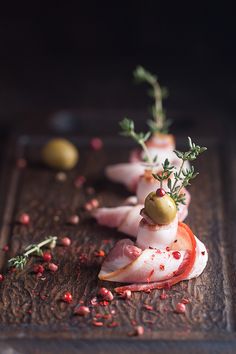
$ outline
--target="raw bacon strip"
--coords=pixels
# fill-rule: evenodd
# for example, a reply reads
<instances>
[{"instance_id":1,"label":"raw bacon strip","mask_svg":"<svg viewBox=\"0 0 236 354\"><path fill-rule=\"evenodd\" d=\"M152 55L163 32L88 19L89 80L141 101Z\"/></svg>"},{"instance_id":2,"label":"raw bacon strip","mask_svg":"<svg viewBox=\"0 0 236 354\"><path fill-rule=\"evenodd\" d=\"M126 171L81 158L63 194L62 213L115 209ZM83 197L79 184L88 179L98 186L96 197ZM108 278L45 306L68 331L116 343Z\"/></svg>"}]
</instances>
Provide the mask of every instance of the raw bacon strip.
<instances>
[{"instance_id":1,"label":"raw bacon strip","mask_svg":"<svg viewBox=\"0 0 236 354\"><path fill-rule=\"evenodd\" d=\"M134 243L130 240L128 239L124 239L119 241L118 241L108 254L103 263L102 268L100 272L99 277L103 277L106 273L107 274L114 272L115 270L125 266L135 259L141 254L142 250L135 246L134 247Z\"/></svg>"},{"instance_id":2,"label":"raw bacon strip","mask_svg":"<svg viewBox=\"0 0 236 354\"><path fill-rule=\"evenodd\" d=\"M130 191L135 192L136 190L137 185L139 177L144 173L146 167L139 162L137 163L123 163L111 165L106 167L105 172L106 175L111 181L124 184Z\"/></svg>"},{"instance_id":3,"label":"raw bacon strip","mask_svg":"<svg viewBox=\"0 0 236 354\"><path fill-rule=\"evenodd\" d=\"M191 230L187 225L183 223L179 223L177 237L177 241L180 247L181 244L181 249L179 249L179 253L186 251L188 255L187 262L181 267L182 271L181 273L177 272L171 278L155 281L151 283L135 284L124 286L119 287L114 290L119 293L120 293L126 290L137 291L143 291L155 289L161 289L166 287L170 287L179 282L186 279L190 276L196 262L196 250L197 246L196 239ZM137 262L137 258L136 260L124 268L119 271L122 272L127 271L127 268L132 268L133 263ZM171 252L176 249L176 242L175 242ZM121 276L118 274L119 278Z\"/></svg>"},{"instance_id":4,"label":"raw bacon strip","mask_svg":"<svg viewBox=\"0 0 236 354\"><path fill-rule=\"evenodd\" d=\"M178 217L176 216L174 220L170 224L164 225L151 225L143 218L140 223L137 234L137 244L141 249L145 249L149 247L155 248L164 249L175 241L177 232L178 224Z\"/></svg>"},{"instance_id":5,"label":"raw bacon strip","mask_svg":"<svg viewBox=\"0 0 236 354\"><path fill-rule=\"evenodd\" d=\"M124 205L119 207L109 208L99 208L94 210L91 214L97 221L101 225L113 228L118 228L119 231L124 233L130 236L137 237L139 224L142 218L139 214L143 207L143 204L138 204L136 205ZM190 195L185 189L186 197L186 205L180 206L180 210L178 212L178 219L183 221L183 218L187 216L188 212L188 207L190 200Z\"/></svg>"},{"instance_id":6,"label":"raw bacon strip","mask_svg":"<svg viewBox=\"0 0 236 354\"><path fill-rule=\"evenodd\" d=\"M133 251L136 255L135 260L127 260L127 255L120 251L119 249L121 245L117 245L114 249L118 251L113 253L111 259L110 257L109 268L106 261L104 263L101 271L99 275L99 279L104 280L122 282L137 282L141 283L145 282L162 281L171 278L175 274L179 273L184 266L188 261L189 256L187 251L180 251L180 258L177 259L173 257L172 253L165 250L148 249L142 250L134 246L129 246L135 248ZM117 260L122 267L115 267L113 263L117 264ZM120 254L122 253L122 256L115 256L115 253ZM142 253L139 256L137 250ZM112 272L108 271L113 268ZM123 251L123 244L122 249Z\"/></svg>"},{"instance_id":7,"label":"raw bacon strip","mask_svg":"<svg viewBox=\"0 0 236 354\"><path fill-rule=\"evenodd\" d=\"M137 205L132 207L132 208L127 214L123 221L118 228L118 232L119 231L131 236L137 237L138 230L139 226L139 224L142 218L140 214L140 212L143 207L144 206L139 204Z\"/></svg>"},{"instance_id":8,"label":"raw bacon strip","mask_svg":"<svg viewBox=\"0 0 236 354\"><path fill-rule=\"evenodd\" d=\"M120 226L127 216L127 215L133 208L133 206L119 206L121 207L109 208L100 208L93 210L91 214L95 219L96 217L97 222L101 225L107 226L112 228L116 228Z\"/></svg>"}]
</instances>

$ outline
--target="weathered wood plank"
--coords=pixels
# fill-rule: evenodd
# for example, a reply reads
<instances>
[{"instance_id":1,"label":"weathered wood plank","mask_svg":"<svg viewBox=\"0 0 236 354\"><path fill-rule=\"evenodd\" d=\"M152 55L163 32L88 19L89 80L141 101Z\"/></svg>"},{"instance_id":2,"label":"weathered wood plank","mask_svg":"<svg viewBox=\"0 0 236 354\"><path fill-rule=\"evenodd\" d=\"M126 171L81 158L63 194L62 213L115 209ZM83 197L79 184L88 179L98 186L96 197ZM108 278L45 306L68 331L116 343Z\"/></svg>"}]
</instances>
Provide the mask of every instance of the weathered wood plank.
<instances>
[{"instance_id":1,"label":"weathered wood plank","mask_svg":"<svg viewBox=\"0 0 236 354\"><path fill-rule=\"evenodd\" d=\"M7 254L2 253L1 257L6 264L4 256L11 257L20 251L27 245L38 241L50 234L60 236L69 235L73 242L70 248L57 247L54 252L54 260L59 266L59 271L55 273L45 272L45 279L37 279L32 272L32 265L38 260L33 258L22 273L6 273L5 279L0 285L0 319L1 337L24 335L34 338L91 338L104 339L127 338L127 333L131 331L133 321L145 327L145 333L143 338L164 340L175 339L201 340L208 338L234 338L235 325L232 292L235 280L229 273L229 265L228 261L230 249L225 246L226 234L224 209L226 201L222 196L221 159L217 145L212 144L207 153L200 158L197 167L201 173L191 188L192 200L188 222L194 231L206 244L209 250L209 263L203 275L196 279L176 285L168 292L169 298L164 301L159 300L160 291L154 291L150 294L142 293L135 293L130 301L125 301L116 297L109 307L92 308L92 315L85 319L73 315L73 309L80 299L88 303L96 294L98 289L102 284L113 290L115 284L101 282L96 279L102 259L94 256L94 251L102 248L107 252L116 241L125 236L115 231L97 225L83 209L84 202L91 197L85 189L75 189L73 182L78 174L87 175L87 186L95 187L96 195L102 205L118 205L129 193L122 187L108 182L103 175L103 168L108 163L127 160L127 146L122 146L114 141L108 141L104 149L98 152L93 152L83 143L81 149L81 159L77 169L68 173L66 182L55 181L55 172L47 169L38 162L40 146L44 139L35 137L28 140L23 153L29 161L27 168L20 170L16 168L13 159L10 165L7 199L4 207L5 213L1 227L1 246L8 242L10 249ZM105 321L104 327L99 328L92 326L92 317L98 312L103 314L110 313L119 326L112 328L107 327L110 321ZM184 297L188 297L191 303L187 307L187 312L184 317L173 312L174 304ZM29 226L19 225L16 221L20 212L29 212L31 221ZM64 291L71 291L75 300L72 305L65 304L61 299ZM79 214L81 220L78 226L68 225L67 221L70 214ZM143 308L144 303L152 305L154 311L148 311ZM18 143L17 150L23 146Z\"/></svg>"}]
</instances>

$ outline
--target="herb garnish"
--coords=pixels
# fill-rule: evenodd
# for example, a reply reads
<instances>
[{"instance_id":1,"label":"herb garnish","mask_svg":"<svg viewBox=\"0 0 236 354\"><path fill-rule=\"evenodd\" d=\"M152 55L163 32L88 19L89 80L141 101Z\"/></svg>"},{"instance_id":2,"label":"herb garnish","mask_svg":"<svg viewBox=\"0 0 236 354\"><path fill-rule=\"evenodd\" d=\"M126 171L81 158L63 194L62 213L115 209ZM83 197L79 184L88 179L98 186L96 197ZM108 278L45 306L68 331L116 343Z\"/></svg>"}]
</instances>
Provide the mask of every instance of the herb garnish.
<instances>
[{"instance_id":1,"label":"herb garnish","mask_svg":"<svg viewBox=\"0 0 236 354\"><path fill-rule=\"evenodd\" d=\"M32 244L25 248L25 252L21 255L19 255L15 257L8 260L8 263L9 267L14 267L19 269L22 270L26 264L30 255L34 255L41 256L43 253L41 249L44 246L48 244L49 246L50 247L54 249L57 238L56 236L49 236L49 237L37 244Z\"/></svg>"},{"instance_id":2,"label":"herb garnish","mask_svg":"<svg viewBox=\"0 0 236 354\"><path fill-rule=\"evenodd\" d=\"M162 189L162 184L164 180L167 180L167 186L169 190L165 192L170 195L170 196L175 202L178 207L179 203L185 204L185 194L181 192L182 188L190 185L190 181L195 178L199 174L194 169L194 165L189 168L184 169L184 164L187 160L190 162L194 160L202 153L208 149L205 147L201 147L192 142L191 138L188 137L189 150L185 152L181 152L176 150L174 151L177 157L182 160L182 162L178 171L176 171L176 167L171 165L167 158L162 165L163 171L159 174L153 174L154 178L160 182L160 186ZM170 177L173 172L174 174L174 181L173 183Z\"/></svg>"},{"instance_id":3,"label":"herb garnish","mask_svg":"<svg viewBox=\"0 0 236 354\"><path fill-rule=\"evenodd\" d=\"M135 70L133 74L136 82L140 83L144 82L150 84L151 88L148 92L149 96L150 96L154 99L154 103L151 107L151 112L153 119L148 121L148 124L152 132L168 133L168 129L172 121L166 119L166 115L163 107L162 100L168 96L168 92L165 87L161 87L156 76L152 74L143 67L139 65Z\"/></svg>"},{"instance_id":4,"label":"herb garnish","mask_svg":"<svg viewBox=\"0 0 236 354\"><path fill-rule=\"evenodd\" d=\"M135 132L135 130L134 121L131 120L127 118L124 118L119 124L121 128L121 135L125 136L126 137L130 137L141 146L145 154L146 161L151 165L155 163L157 158L157 156L153 159L145 143L149 138L151 134L151 132L144 133L140 132L140 133Z\"/></svg>"}]
</instances>

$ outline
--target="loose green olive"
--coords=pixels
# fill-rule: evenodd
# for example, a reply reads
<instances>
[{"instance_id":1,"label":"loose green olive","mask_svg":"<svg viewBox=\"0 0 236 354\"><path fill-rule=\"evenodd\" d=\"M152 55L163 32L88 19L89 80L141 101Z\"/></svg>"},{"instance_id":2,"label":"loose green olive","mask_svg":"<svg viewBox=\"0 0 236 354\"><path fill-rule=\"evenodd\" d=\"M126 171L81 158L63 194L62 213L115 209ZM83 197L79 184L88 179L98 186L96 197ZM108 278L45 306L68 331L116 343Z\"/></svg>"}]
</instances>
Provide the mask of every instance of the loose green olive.
<instances>
[{"instance_id":1,"label":"loose green olive","mask_svg":"<svg viewBox=\"0 0 236 354\"><path fill-rule=\"evenodd\" d=\"M162 225L163 224L168 224L172 221L173 221L176 215L177 211L176 205L172 198L167 194L163 196L157 196L156 192L152 192L146 197L144 206L145 212L150 219L156 224Z\"/></svg>"},{"instance_id":2,"label":"loose green olive","mask_svg":"<svg viewBox=\"0 0 236 354\"><path fill-rule=\"evenodd\" d=\"M77 148L71 143L68 140L60 138L55 138L53 139L52 139L43 147L42 152L42 158L45 163L46 164L50 167L58 169L66 170L70 170L71 169L75 166L78 161L79 155Z\"/></svg>"}]
</instances>

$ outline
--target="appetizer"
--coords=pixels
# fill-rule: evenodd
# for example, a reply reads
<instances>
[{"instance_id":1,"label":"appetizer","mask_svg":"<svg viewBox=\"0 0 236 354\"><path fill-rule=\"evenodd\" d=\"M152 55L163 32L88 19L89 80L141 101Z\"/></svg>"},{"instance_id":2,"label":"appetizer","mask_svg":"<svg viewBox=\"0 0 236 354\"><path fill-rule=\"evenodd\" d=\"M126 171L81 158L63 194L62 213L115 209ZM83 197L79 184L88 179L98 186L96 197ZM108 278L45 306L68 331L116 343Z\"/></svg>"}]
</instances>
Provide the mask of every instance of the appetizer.
<instances>
[{"instance_id":1,"label":"appetizer","mask_svg":"<svg viewBox=\"0 0 236 354\"><path fill-rule=\"evenodd\" d=\"M183 280L190 279L199 276L203 271L207 264L208 254L205 246L193 233L187 225L179 221L178 214L179 205L185 203L185 192L183 192L183 188L190 185L190 181L196 177L198 173L194 172L194 167L184 168L184 162L196 160L197 156L206 150L206 148L195 145L189 137L189 150L185 152L175 151L176 154L181 161L181 166L177 169L166 159L163 165L163 169L161 174L154 174L154 177L160 182L160 186L146 196L143 209L141 211L142 218L138 226L136 243L128 239L120 240L110 252L103 262L101 270L99 274L99 279L109 281L135 284L121 286L115 289L118 293L126 290L139 291L169 287ZM175 178L169 178L173 174Z\"/></svg>"},{"instance_id":2,"label":"appetizer","mask_svg":"<svg viewBox=\"0 0 236 354\"><path fill-rule=\"evenodd\" d=\"M136 190L139 177L144 174L145 168L144 163L150 156L153 160L157 154L158 160L156 166L157 168L161 169L161 164L165 162L166 157L174 166L179 167L180 162L177 156L172 152L175 148L175 140L173 135L168 134L168 130L170 122L166 117L162 101L167 96L167 92L166 88L162 88L158 82L157 77L146 70L139 65L134 72L134 77L137 82L146 82L151 88L148 92L154 100L154 103L151 108L152 119L148 121L150 132L143 137L146 141L146 149L136 149L131 152L130 157L130 163L123 163L107 166L105 173L108 178L114 182L124 184L130 191L135 192Z\"/></svg>"},{"instance_id":3,"label":"appetizer","mask_svg":"<svg viewBox=\"0 0 236 354\"><path fill-rule=\"evenodd\" d=\"M146 133L136 133L133 121L126 118L120 123L122 134L135 140L142 148L143 152L145 152L147 157L146 161L143 165L139 164L139 166L143 166L143 172L137 179L136 196L129 197L122 206L111 208L98 208L91 214L95 217L99 224L111 227L116 228L121 232L125 233L136 238L140 220L141 220L140 212L143 207L146 195L162 186L167 186L168 180L173 180L174 176L173 170L176 168L174 165L170 166L170 161L166 158L160 169L159 156L152 157L147 148L146 141L150 135L150 132ZM182 192L185 196L185 203L180 204L178 210L178 218L181 222L187 217L188 211L188 206L190 202L190 194L183 185ZM173 153L182 165L182 169L188 163L188 159L182 160L179 156L178 152L174 151ZM128 170L123 176L127 179L132 178Z\"/></svg>"}]
</instances>

